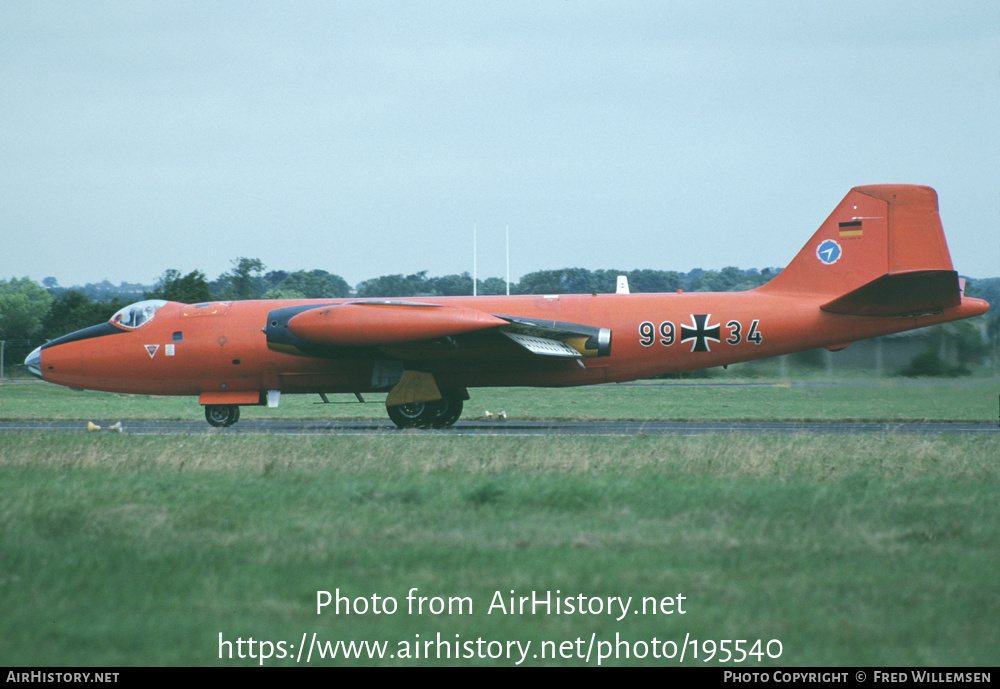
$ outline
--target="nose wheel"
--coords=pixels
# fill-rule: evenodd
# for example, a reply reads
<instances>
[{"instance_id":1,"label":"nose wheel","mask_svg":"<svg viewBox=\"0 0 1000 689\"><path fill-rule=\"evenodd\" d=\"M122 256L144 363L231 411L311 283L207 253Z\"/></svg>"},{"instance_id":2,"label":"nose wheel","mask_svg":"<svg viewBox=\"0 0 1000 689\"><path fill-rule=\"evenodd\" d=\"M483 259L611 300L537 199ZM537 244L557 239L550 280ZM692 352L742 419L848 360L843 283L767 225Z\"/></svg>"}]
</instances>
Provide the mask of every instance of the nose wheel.
<instances>
[{"instance_id":1,"label":"nose wheel","mask_svg":"<svg viewBox=\"0 0 1000 689\"><path fill-rule=\"evenodd\" d=\"M239 420L240 414L240 409L238 405L206 405L205 410L206 419L211 426L218 427L228 427L233 425Z\"/></svg>"}]
</instances>

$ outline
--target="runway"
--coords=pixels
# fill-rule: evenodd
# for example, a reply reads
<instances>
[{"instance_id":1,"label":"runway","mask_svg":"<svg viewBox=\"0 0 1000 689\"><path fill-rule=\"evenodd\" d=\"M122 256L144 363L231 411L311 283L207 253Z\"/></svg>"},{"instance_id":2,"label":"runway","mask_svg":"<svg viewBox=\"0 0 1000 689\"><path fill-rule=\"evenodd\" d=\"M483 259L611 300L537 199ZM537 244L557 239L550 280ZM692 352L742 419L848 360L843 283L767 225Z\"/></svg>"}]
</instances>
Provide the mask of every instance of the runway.
<instances>
[{"instance_id":1,"label":"runway","mask_svg":"<svg viewBox=\"0 0 1000 689\"><path fill-rule=\"evenodd\" d=\"M244 420L229 428L213 428L202 420L173 421L123 421L123 433L141 435L235 435L258 434L299 435L399 435L536 437L541 436L603 436L612 437L669 435L686 436L714 434L781 433L821 433L844 434L889 433L920 434L977 434L1000 433L997 422L967 423L796 422L682 422L660 421L524 421L510 422L460 421L450 428L437 430L423 429L398 430L390 421ZM0 432L36 431L88 432L88 424L84 421L0 421ZM105 429L116 421L95 421Z\"/></svg>"}]
</instances>

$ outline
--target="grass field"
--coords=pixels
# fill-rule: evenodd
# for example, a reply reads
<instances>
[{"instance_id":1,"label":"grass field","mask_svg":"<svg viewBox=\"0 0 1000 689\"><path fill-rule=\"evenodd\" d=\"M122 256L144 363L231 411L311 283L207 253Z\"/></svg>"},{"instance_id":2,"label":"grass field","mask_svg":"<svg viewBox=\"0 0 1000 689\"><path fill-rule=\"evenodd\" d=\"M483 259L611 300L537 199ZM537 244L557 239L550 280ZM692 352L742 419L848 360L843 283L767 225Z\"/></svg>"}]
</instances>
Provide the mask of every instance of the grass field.
<instances>
[{"instance_id":1,"label":"grass field","mask_svg":"<svg viewBox=\"0 0 1000 689\"><path fill-rule=\"evenodd\" d=\"M511 420L718 420L925 421L997 421L1000 384L996 378L945 379L858 379L792 385L776 380L768 383L740 381L712 385L710 380L692 383L644 383L563 389L490 388L472 390L462 419L482 418L486 410L506 410ZM204 413L194 397L173 398L73 390L39 382L0 385L0 420L76 420L103 422L119 420L202 419ZM300 395L283 396L279 408L243 407L243 419L363 419L386 420L383 394L367 394L368 404L358 404L353 395L331 395L331 404L321 404L318 396Z\"/></svg>"},{"instance_id":2,"label":"grass field","mask_svg":"<svg viewBox=\"0 0 1000 689\"><path fill-rule=\"evenodd\" d=\"M256 665L263 648L268 666L294 666L302 641L387 642L383 659L360 658L310 659L313 665L517 664L528 644L522 665L597 665L599 652L602 665L669 664L716 663L730 655L728 666L791 665L994 665L1000 608L1000 440L998 435L729 435L608 438L471 438L400 432L370 437L277 437L207 433L187 436L7 432L0 435L0 658L4 665ZM997 381L973 380L955 384L845 385L803 388L614 386L581 390L474 390L474 400L523 418L864 418L996 420ZM75 393L44 385L0 386L1 418L198 418L193 401ZM316 405L292 399L278 410L248 409L244 414L384 417L380 405ZM511 590L517 596L559 597L564 609L510 614ZM354 608L317 612L317 591L338 591ZM422 612L408 610L407 594L427 597ZM625 616L607 598L632 598ZM398 605L393 614L371 610L391 599ZM582 599L595 613L566 613ZM650 605L672 597L672 615Z\"/></svg>"}]
</instances>

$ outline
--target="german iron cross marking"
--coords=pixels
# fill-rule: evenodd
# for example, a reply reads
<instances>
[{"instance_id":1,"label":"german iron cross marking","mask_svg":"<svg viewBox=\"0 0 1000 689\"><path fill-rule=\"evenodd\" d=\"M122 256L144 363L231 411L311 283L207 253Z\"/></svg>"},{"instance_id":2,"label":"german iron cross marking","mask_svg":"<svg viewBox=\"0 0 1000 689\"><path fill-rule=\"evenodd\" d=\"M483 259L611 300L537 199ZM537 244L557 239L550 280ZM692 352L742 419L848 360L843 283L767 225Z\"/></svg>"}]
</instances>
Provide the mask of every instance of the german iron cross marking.
<instances>
[{"instance_id":1,"label":"german iron cross marking","mask_svg":"<svg viewBox=\"0 0 1000 689\"><path fill-rule=\"evenodd\" d=\"M717 343L720 342L720 324L705 327L710 314L699 314L697 315L691 315L693 327L687 325L681 324L681 342L684 343L690 340L695 340L690 352L711 352L706 340L713 340Z\"/></svg>"}]
</instances>

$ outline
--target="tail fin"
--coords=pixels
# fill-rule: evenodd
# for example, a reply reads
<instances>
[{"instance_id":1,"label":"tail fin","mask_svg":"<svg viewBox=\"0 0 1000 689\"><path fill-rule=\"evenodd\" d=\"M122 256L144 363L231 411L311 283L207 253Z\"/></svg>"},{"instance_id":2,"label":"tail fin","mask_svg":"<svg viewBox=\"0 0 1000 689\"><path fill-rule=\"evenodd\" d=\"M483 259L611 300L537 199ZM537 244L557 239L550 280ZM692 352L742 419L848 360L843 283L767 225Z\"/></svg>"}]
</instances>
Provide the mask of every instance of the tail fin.
<instances>
[{"instance_id":1,"label":"tail fin","mask_svg":"<svg viewBox=\"0 0 1000 689\"><path fill-rule=\"evenodd\" d=\"M783 272L758 290L767 293L790 293L831 297L821 308L832 313L880 316L900 316L937 312L961 304L961 293L957 274L953 268L939 217L936 192L929 187L906 185L874 185L853 188Z\"/></svg>"}]
</instances>

